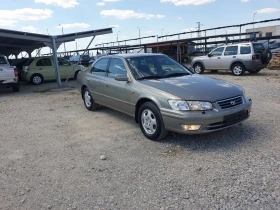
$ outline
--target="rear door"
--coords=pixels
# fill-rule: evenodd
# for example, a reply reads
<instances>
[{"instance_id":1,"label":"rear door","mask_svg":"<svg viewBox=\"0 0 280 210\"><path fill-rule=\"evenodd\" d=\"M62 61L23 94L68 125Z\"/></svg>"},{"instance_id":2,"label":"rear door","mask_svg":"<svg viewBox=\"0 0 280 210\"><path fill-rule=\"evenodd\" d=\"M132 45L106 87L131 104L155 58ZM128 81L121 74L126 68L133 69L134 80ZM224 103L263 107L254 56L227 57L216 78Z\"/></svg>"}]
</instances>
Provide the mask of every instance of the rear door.
<instances>
[{"instance_id":1,"label":"rear door","mask_svg":"<svg viewBox=\"0 0 280 210\"><path fill-rule=\"evenodd\" d=\"M107 69L109 64L109 58L102 58L96 62L91 68L89 72L87 74L85 80L86 78L86 83L94 100L99 103L104 104L105 101L104 96L104 81L106 74Z\"/></svg>"},{"instance_id":2,"label":"rear door","mask_svg":"<svg viewBox=\"0 0 280 210\"><path fill-rule=\"evenodd\" d=\"M225 50L220 60L221 60L221 69L230 69L231 63L235 60L237 59L238 51L238 46L227 46Z\"/></svg>"},{"instance_id":3,"label":"rear door","mask_svg":"<svg viewBox=\"0 0 280 210\"><path fill-rule=\"evenodd\" d=\"M33 65L31 70L33 74L34 73L38 73L41 74L44 78L46 80L54 80L55 78L55 72L53 64L50 58L42 58L36 61L35 68Z\"/></svg>"}]
</instances>

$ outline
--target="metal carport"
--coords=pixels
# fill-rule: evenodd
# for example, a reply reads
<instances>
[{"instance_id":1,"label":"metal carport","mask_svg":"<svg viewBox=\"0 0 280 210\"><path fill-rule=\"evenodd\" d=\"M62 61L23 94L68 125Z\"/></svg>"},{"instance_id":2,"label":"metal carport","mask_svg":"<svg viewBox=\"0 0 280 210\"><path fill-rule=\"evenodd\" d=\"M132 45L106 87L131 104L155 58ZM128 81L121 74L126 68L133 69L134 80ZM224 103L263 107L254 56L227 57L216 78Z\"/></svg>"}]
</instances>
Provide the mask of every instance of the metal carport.
<instances>
[{"instance_id":1,"label":"metal carport","mask_svg":"<svg viewBox=\"0 0 280 210\"><path fill-rule=\"evenodd\" d=\"M100 29L87 31L68 34L54 36L50 35L38 34L19 31L8 30L4 29L0 29L0 53L8 57L12 54L17 56L20 52L25 51L29 54L29 57L31 57L31 53L36 49L42 48L47 46L51 48L53 52L54 61L55 65L55 69L57 84L57 88L61 87L61 81L60 77L58 64L57 59L57 50L62 43L74 41L80 38L93 37L90 42L88 48L95 37L95 36L108 34L113 32L111 28L103 28L105 29Z\"/></svg>"}]
</instances>

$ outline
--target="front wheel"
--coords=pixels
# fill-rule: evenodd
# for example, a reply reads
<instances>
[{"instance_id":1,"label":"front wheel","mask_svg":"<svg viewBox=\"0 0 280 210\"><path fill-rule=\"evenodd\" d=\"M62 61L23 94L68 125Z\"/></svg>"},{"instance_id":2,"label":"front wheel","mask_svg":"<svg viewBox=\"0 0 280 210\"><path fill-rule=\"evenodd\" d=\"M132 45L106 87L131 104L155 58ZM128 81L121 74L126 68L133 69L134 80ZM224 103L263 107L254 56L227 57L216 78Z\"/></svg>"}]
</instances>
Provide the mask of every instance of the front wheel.
<instances>
[{"instance_id":1,"label":"front wheel","mask_svg":"<svg viewBox=\"0 0 280 210\"><path fill-rule=\"evenodd\" d=\"M160 140L167 136L168 132L165 128L164 125L161 114L158 108L154 103L150 102L145 102L140 108L138 117L140 126L142 132L148 139L156 141Z\"/></svg>"},{"instance_id":2,"label":"front wheel","mask_svg":"<svg viewBox=\"0 0 280 210\"><path fill-rule=\"evenodd\" d=\"M88 88L85 88L83 91L83 99L85 107L90 111L93 111L95 110L100 106L96 103L95 103L94 99L92 97L90 92L89 92Z\"/></svg>"},{"instance_id":3,"label":"front wheel","mask_svg":"<svg viewBox=\"0 0 280 210\"><path fill-rule=\"evenodd\" d=\"M202 74L204 72L204 68L201 63L195 63L193 66L193 71L197 74Z\"/></svg>"},{"instance_id":4,"label":"front wheel","mask_svg":"<svg viewBox=\"0 0 280 210\"><path fill-rule=\"evenodd\" d=\"M39 84L43 83L43 76L39 74L34 74L33 76L32 74L31 81L34 85L41 85Z\"/></svg>"},{"instance_id":5,"label":"front wheel","mask_svg":"<svg viewBox=\"0 0 280 210\"><path fill-rule=\"evenodd\" d=\"M244 74L245 73L245 69L244 65L240 63L237 63L233 65L231 69L232 70L232 74L235 76L240 76Z\"/></svg>"}]
</instances>

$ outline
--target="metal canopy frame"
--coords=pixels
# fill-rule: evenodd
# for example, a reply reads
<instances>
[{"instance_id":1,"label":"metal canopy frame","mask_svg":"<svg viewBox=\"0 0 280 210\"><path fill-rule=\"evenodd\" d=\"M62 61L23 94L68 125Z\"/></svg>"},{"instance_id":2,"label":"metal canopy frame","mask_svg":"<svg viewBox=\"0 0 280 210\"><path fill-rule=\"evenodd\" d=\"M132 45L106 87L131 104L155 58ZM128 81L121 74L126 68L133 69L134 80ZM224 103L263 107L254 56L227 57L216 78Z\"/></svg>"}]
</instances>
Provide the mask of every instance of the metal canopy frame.
<instances>
[{"instance_id":1,"label":"metal canopy frame","mask_svg":"<svg viewBox=\"0 0 280 210\"><path fill-rule=\"evenodd\" d=\"M103 35L113 33L112 28L103 28L105 29L100 29L80 32L54 36L41 34L31 33L26 32L9 30L5 29L0 29L0 53L8 57L9 55L14 54L17 56L20 52L25 51L29 54L29 57L31 57L31 53L36 49L38 49L47 46L51 48L53 52L53 54L55 65L55 69L57 84L57 88L61 87L61 81L59 73L59 69L57 59L57 50L62 43L74 41L77 39L89 37L94 37L99 35ZM91 43L93 39L89 42Z\"/></svg>"}]
</instances>

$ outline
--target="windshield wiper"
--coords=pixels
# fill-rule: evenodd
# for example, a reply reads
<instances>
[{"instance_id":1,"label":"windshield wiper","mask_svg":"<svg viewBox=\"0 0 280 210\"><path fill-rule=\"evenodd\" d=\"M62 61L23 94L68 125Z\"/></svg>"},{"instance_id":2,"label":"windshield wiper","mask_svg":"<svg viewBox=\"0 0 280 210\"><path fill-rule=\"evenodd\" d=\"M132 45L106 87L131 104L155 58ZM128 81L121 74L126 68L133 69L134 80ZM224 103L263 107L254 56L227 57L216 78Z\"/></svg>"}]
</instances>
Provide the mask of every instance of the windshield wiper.
<instances>
[{"instance_id":1,"label":"windshield wiper","mask_svg":"<svg viewBox=\"0 0 280 210\"><path fill-rule=\"evenodd\" d=\"M147 76L139 78L138 79L138 80L151 79L156 79L163 78L163 76L153 75L155 76L149 75L151 76Z\"/></svg>"},{"instance_id":2,"label":"windshield wiper","mask_svg":"<svg viewBox=\"0 0 280 210\"><path fill-rule=\"evenodd\" d=\"M173 73L166 75L164 75L164 78L175 77L183 76L187 75L191 75L189 73L185 72L178 73L177 71L177 73Z\"/></svg>"}]
</instances>

